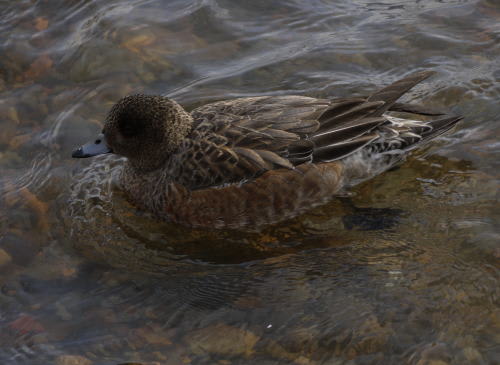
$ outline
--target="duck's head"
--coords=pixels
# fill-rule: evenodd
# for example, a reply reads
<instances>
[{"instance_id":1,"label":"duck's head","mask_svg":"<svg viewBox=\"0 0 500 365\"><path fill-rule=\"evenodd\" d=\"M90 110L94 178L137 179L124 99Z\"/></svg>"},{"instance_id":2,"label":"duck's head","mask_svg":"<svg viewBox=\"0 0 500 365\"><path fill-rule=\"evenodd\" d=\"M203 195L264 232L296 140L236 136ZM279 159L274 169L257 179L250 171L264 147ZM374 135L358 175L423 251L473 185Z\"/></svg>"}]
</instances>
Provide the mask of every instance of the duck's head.
<instances>
[{"instance_id":1,"label":"duck's head","mask_svg":"<svg viewBox=\"0 0 500 365\"><path fill-rule=\"evenodd\" d=\"M79 158L85 158L107 153L113 153L127 157L132 166L136 169L146 171L155 169L161 166L169 156L181 143L191 129L192 117L176 102L164 96L138 94L124 97L113 106L107 116L102 133L94 140L80 147L72 153L72 157Z\"/></svg>"}]
</instances>

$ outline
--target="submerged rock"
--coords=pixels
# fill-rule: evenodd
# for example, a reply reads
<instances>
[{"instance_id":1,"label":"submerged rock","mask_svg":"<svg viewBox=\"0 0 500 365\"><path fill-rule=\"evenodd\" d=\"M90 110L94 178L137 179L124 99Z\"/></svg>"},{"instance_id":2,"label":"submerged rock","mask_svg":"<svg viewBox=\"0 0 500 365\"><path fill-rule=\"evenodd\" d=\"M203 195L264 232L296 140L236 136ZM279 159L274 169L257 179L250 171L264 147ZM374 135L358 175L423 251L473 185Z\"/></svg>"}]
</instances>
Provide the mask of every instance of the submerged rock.
<instances>
[{"instance_id":1,"label":"submerged rock","mask_svg":"<svg viewBox=\"0 0 500 365\"><path fill-rule=\"evenodd\" d=\"M9 264L12 260L12 258L4 249L0 249L0 269L4 267Z\"/></svg>"},{"instance_id":2,"label":"submerged rock","mask_svg":"<svg viewBox=\"0 0 500 365\"><path fill-rule=\"evenodd\" d=\"M184 340L188 345L193 353L197 355L207 354L231 357L242 356L250 356L254 351L255 344L259 341L259 337L250 331L220 323L215 325L196 330L184 336Z\"/></svg>"},{"instance_id":3,"label":"submerged rock","mask_svg":"<svg viewBox=\"0 0 500 365\"><path fill-rule=\"evenodd\" d=\"M55 361L55 365L92 365L93 363L91 360L85 357L76 355L60 355L62 356L57 357Z\"/></svg>"}]
</instances>

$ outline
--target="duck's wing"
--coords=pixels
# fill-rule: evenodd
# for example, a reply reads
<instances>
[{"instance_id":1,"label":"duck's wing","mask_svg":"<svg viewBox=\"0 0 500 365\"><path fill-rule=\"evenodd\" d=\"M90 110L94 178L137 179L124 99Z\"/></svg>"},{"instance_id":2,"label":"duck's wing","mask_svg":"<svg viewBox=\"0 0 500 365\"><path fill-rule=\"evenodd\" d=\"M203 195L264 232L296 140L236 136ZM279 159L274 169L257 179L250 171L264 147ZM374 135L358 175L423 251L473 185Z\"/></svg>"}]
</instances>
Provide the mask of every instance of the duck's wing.
<instances>
[{"instance_id":1,"label":"duck's wing","mask_svg":"<svg viewBox=\"0 0 500 365\"><path fill-rule=\"evenodd\" d=\"M444 113L417 105L405 103L397 103L398 99L416 85L434 74L433 70L414 73L385 87L366 97L333 100L330 106L319 118L320 128L309 138L316 144L313 156L313 162L328 162L345 157L350 154L381 138L381 136L386 137L390 130L391 140L400 140L409 145L417 143L415 138L422 138L414 133L420 130L410 123L411 127L404 125L387 116L386 112L395 111L430 116L443 115ZM433 129L430 124L414 122L425 130Z\"/></svg>"},{"instance_id":2,"label":"duck's wing","mask_svg":"<svg viewBox=\"0 0 500 365\"><path fill-rule=\"evenodd\" d=\"M179 182L188 187L197 188L245 181L266 171L283 168L289 169L306 162L331 162L345 157L378 139L383 126L392 123L383 113L392 110L426 113L424 109L408 104L396 104L397 100L413 86L432 75L432 72L417 72L382 89L367 97L328 100L299 96L268 96L237 99L208 104L192 111L194 122L193 131L181 149L177 164L182 166L182 171L178 172Z\"/></svg>"},{"instance_id":3,"label":"duck's wing","mask_svg":"<svg viewBox=\"0 0 500 365\"><path fill-rule=\"evenodd\" d=\"M181 150L186 152L181 158L184 164L188 164L193 175L183 180L184 185L200 187L245 181L266 171L282 168L291 169L303 162L312 160L314 144L308 137L317 131L320 125L319 118L331 104L331 100L297 96L265 96L261 97L243 98L209 104L193 110L194 128Z\"/></svg>"}]
</instances>

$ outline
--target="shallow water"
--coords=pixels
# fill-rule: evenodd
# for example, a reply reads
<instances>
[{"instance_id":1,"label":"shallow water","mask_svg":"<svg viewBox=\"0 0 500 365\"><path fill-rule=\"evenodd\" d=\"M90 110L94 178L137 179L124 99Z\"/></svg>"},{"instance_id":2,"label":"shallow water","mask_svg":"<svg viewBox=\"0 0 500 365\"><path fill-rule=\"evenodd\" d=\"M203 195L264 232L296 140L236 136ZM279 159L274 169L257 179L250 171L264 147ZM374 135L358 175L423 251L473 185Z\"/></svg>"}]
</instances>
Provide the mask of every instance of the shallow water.
<instances>
[{"instance_id":1,"label":"shallow water","mask_svg":"<svg viewBox=\"0 0 500 365\"><path fill-rule=\"evenodd\" d=\"M0 1L0 342L0 364L117 364L125 362L148 364L496 364L500 357L499 263L500 245L499 163L500 159L500 4L494 0L363 1L123 1ZM71 149L96 135L110 106L122 96L134 92L165 93L190 108L213 100L252 95L297 94L338 97L365 94L417 69L434 69L440 73L408 94L407 98L466 116L457 129L411 157L398 168L352 189L348 195L297 218L256 232L195 230L170 224L159 224L129 204L112 184L121 161L109 156L89 161L71 160Z\"/></svg>"}]
</instances>

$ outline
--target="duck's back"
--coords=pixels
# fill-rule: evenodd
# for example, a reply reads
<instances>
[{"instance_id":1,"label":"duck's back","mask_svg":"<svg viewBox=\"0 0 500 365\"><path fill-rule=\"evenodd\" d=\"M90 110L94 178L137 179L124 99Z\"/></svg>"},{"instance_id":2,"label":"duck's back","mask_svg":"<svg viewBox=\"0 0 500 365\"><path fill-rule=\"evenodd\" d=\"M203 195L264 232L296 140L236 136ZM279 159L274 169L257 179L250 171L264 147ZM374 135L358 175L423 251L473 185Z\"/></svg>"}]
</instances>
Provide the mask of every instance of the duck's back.
<instances>
[{"instance_id":1,"label":"duck's back","mask_svg":"<svg viewBox=\"0 0 500 365\"><path fill-rule=\"evenodd\" d=\"M163 173L165 190L144 207L168 219L197 226L232 227L270 223L294 216L328 200L343 187L364 180L389 168L402 159L408 151L451 128L461 118L444 116L426 122L392 117L386 112L394 111L431 116L444 114L412 104L397 103L398 98L412 87L433 73L420 71L394 83L367 97L328 100L297 96L268 96L238 99L213 103L194 109L191 114L194 121L192 130L165 167ZM153 185L157 191L158 181Z\"/></svg>"},{"instance_id":2,"label":"duck's back","mask_svg":"<svg viewBox=\"0 0 500 365\"><path fill-rule=\"evenodd\" d=\"M244 182L257 177L268 171L279 169L292 169L304 163L324 163L343 159L368 146L367 153L382 153L397 149L402 151L419 142L435 128L424 122L403 123L384 114L390 110L405 111L419 114L436 115L441 114L412 105L395 103L398 98L417 83L430 76L432 72L419 72L399 81L367 97L328 100L301 96L266 96L235 99L208 104L191 111L194 121L193 130L170 162L168 169L177 182L191 190ZM444 128L451 120L439 125Z\"/></svg>"},{"instance_id":3,"label":"duck's back","mask_svg":"<svg viewBox=\"0 0 500 365\"><path fill-rule=\"evenodd\" d=\"M319 129L318 117L329 107L330 101L298 96L266 97L244 98L214 103L195 109L192 113L194 121L193 130L180 148L178 154L171 161L170 169L177 165L177 181L183 185L192 189L242 182L260 175L266 171L277 169L293 169L296 165L312 160L313 142L307 138Z\"/></svg>"}]
</instances>

